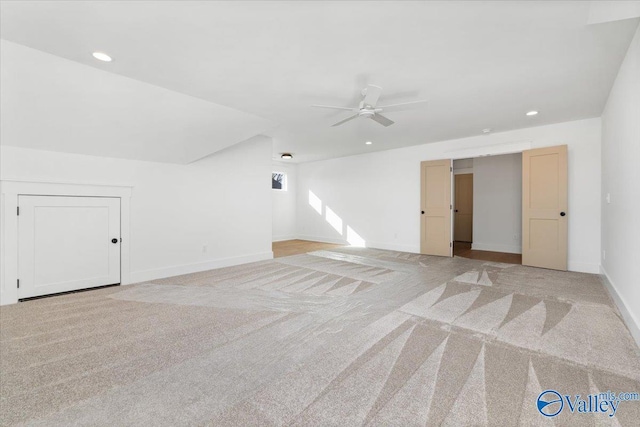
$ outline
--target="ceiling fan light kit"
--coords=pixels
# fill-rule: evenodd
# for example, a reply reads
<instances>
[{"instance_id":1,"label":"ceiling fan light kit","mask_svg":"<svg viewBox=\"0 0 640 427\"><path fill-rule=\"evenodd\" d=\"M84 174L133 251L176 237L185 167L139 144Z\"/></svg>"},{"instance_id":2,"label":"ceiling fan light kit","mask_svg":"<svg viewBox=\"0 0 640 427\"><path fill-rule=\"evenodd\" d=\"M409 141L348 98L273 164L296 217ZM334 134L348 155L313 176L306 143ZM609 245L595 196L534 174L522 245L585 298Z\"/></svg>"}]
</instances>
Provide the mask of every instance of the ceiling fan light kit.
<instances>
[{"instance_id":1,"label":"ceiling fan light kit","mask_svg":"<svg viewBox=\"0 0 640 427\"><path fill-rule=\"evenodd\" d=\"M380 124L386 127L390 126L396 122L380 114L382 111L392 111L395 109L405 108L410 105L425 103L426 100L415 101L389 105L385 106L377 106L378 100L382 92L382 88L374 85L367 85L361 92L363 98L358 107L353 108L323 105L312 105L312 107L319 108L324 108L350 111L355 112L355 114L332 125L332 127L339 126L347 122L360 117L371 119Z\"/></svg>"}]
</instances>

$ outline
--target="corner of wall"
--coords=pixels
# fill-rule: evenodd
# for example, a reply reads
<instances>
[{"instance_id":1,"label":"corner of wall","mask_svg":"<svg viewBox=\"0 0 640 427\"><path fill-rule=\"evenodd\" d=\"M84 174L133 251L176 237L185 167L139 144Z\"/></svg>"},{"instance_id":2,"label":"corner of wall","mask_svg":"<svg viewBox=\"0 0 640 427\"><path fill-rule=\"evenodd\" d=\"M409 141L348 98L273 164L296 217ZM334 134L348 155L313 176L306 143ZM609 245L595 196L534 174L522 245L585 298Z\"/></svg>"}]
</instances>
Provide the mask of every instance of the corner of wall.
<instances>
[{"instance_id":1,"label":"corner of wall","mask_svg":"<svg viewBox=\"0 0 640 427\"><path fill-rule=\"evenodd\" d=\"M601 225L601 247L606 253L606 260L603 252L599 254L602 265L600 273L603 281L635 340L640 347L640 298L636 270L638 256L637 243L640 233L636 211L638 206L637 167L637 159L640 154L640 127L637 120L637 113L640 109L640 99L636 94L640 93L640 81L637 77L640 69L640 26L638 26L609 94L601 119L601 194L600 203Z\"/></svg>"},{"instance_id":2,"label":"corner of wall","mask_svg":"<svg viewBox=\"0 0 640 427\"><path fill-rule=\"evenodd\" d=\"M640 320L635 317L628 307L628 306L618 292L616 287L602 265L600 268L600 276L601 280L619 311L631 335L640 348Z\"/></svg>"}]
</instances>

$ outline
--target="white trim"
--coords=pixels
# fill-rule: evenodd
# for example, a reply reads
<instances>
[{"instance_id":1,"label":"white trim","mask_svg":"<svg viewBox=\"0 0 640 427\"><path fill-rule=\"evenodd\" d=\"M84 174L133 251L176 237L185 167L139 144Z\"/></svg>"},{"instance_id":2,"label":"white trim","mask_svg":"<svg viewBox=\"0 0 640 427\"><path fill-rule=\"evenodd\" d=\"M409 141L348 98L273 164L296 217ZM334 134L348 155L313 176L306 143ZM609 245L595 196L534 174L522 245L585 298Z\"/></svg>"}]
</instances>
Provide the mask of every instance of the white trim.
<instances>
[{"instance_id":1,"label":"white trim","mask_svg":"<svg viewBox=\"0 0 640 427\"><path fill-rule=\"evenodd\" d=\"M581 262L577 262L569 260L568 263L568 271L595 274L599 274L600 270L600 266L596 264L593 264Z\"/></svg>"},{"instance_id":2,"label":"white trim","mask_svg":"<svg viewBox=\"0 0 640 427\"><path fill-rule=\"evenodd\" d=\"M16 283L18 278L18 221L16 213L19 195L81 196L94 197L116 197L121 199L121 274L120 279L122 285L131 283L130 272L130 202L132 187L128 186L97 184L87 184L64 182L54 182L11 179L0 179L2 199L2 212L3 220L1 232L2 237L2 259L0 263L3 273L0 277L0 305L17 303L18 295Z\"/></svg>"},{"instance_id":3,"label":"white trim","mask_svg":"<svg viewBox=\"0 0 640 427\"><path fill-rule=\"evenodd\" d=\"M94 186L115 187L132 188L135 186L128 184L116 184L112 183L92 182L63 181L59 181L47 179L31 179L27 180L15 178L2 178L1 180L8 183L11 182L24 183L47 184L79 185L82 186Z\"/></svg>"},{"instance_id":4,"label":"white trim","mask_svg":"<svg viewBox=\"0 0 640 427\"><path fill-rule=\"evenodd\" d=\"M283 236L274 236L273 235L272 242L279 242L293 240L297 240L298 238L297 236L293 235L287 235Z\"/></svg>"},{"instance_id":5,"label":"white trim","mask_svg":"<svg viewBox=\"0 0 640 427\"><path fill-rule=\"evenodd\" d=\"M454 257L453 249L455 220L454 215L454 211L453 206L455 202L455 177L453 165L454 163L453 159L449 159L450 165L450 219L450 242L449 257ZM421 183L422 188L423 183Z\"/></svg>"},{"instance_id":6,"label":"white trim","mask_svg":"<svg viewBox=\"0 0 640 427\"><path fill-rule=\"evenodd\" d=\"M189 264L149 270L133 272L130 276L132 283L136 283L187 274L210 270L226 267L255 262L273 259L273 252L269 251L255 254L232 257L218 259L200 263Z\"/></svg>"},{"instance_id":7,"label":"white trim","mask_svg":"<svg viewBox=\"0 0 640 427\"><path fill-rule=\"evenodd\" d=\"M41 195L80 196L111 197L131 197L133 187L120 185L92 184L83 184L71 182L65 182L22 180L8 180L2 179L2 192L6 194Z\"/></svg>"},{"instance_id":8,"label":"white trim","mask_svg":"<svg viewBox=\"0 0 640 427\"><path fill-rule=\"evenodd\" d=\"M0 305L2 305L4 298L3 294L4 288L6 268L5 267L5 233L4 233L6 221L5 208L5 195L2 191L3 184L1 180L0 182ZM17 288L16 290L16 299L17 297Z\"/></svg>"},{"instance_id":9,"label":"white trim","mask_svg":"<svg viewBox=\"0 0 640 427\"><path fill-rule=\"evenodd\" d=\"M304 235L298 235L295 239L310 241L316 242L329 243L334 244L349 245L348 241L346 239L334 238L322 237L318 236Z\"/></svg>"},{"instance_id":10,"label":"white trim","mask_svg":"<svg viewBox=\"0 0 640 427\"><path fill-rule=\"evenodd\" d=\"M638 345L640 347L640 322L628 308L628 306L624 301L622 297L618 292L616 287L606 272L603 266L600 266L600 277L602 282L607 289L611 297L618 309L631 335Z\"/></svg>"},{"instance_id":11,"label":"white trim","mask_svg":"<svg viewBox=\"0 0 640 427\"><path fill-rule=\"evenodd\" d=\"M409 245L401 245L390 243L367 241L365 241L365 247L367 248L387 250L420 254L419 246ZM351 246L346 239L334 238L306 235L299 235L291 239L305 240L308 241L343 245L347 246Z\"/></svg>"},{"instance_id":12,"label":"white trim","mask_svg":"<svg viewBox=\"0 0 640 427\"><path fill-rule=\"evenodd\" d=\"M496 155L519 153L531 149L532 141L525 141L521 142L518 142L499 144L488 146L469 148L467 149L453 150L443 153L444 158L450 158L454 160L481 157L491 155L491 156Z\"/></svg>"},{"instance_id":13,"label":"white trim","mask_svg":"<svg viewBox=\"0 0 640 427\"><path fill-rule=\"evenodd\" d=\"M521 245L509 245L497 244L487 243L489 244L473 242L471 249L473 250L477 250L508 253L518 254L522 254Z\"/></svg>"},{"instance_id":14,"label":"white trim","mask_svg":"<svg viewBox=\"0 0 640 427\"><path fill-rule=\"evenodd\" d=\"M473 174L473 168L467 168L455 169L455 167L453 171L454 175L465 174Z\"/></svg>"},{"instance_id":15,"label":"white trim","mask_svg":"<svg viewBox=\"0 0 640 427\"><path fill-rule=\"evenodd\" d=\"M367 240L366 245L367 248L387 250L409 253L420 254L420 250L419 246L411 245L404 245L391 243L375 242L368 242Z\"/></svg>"}]
</instances>

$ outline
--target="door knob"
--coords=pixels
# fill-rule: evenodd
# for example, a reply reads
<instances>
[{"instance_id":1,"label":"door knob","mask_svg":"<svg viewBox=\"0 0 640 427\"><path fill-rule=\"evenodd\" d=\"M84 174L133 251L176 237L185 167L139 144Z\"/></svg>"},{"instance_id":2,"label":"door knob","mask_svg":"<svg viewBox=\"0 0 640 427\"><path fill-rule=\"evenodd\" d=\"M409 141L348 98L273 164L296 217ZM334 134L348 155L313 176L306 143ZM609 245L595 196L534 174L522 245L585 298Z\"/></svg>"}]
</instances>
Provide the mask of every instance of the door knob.
<instances>
[{"instance_id":1,"label":"door knob","mask_svg":"<svg viewBox=\"0 0 640 427\"><path fill-rule=\"evenodd\" d=\"M114 238L110 241L114 244L116 244L118 241L118 239L116 238Z\"/></svg>"},{"instance_id":2,"label":"door knob","mask_svg":"<svg viewBox=\"0 0 640 427\"><path fill-rule=\"evenodd\" d=\"M560 216L564 216L563 217L567 214L564 212L560 212Z\"/></svg>"},{"instance_id":3,"label":"door knob","mask_svg":"<svg viewBox=\"0 0 640 427\"><path fill-rule=\"evenodd\" d=\"M458 211L456 208L455 212L457 213Z\"/></svg>"},{"instance_id":4,"label":"door knob","mask_svg":"<svg viewBox=\"0 0 640 427\"><path fill-rule=\"evenodd\" d=\"M421 214L424 214L426 212L423 210L422 209Z\"/></svg>"}]
</instances>

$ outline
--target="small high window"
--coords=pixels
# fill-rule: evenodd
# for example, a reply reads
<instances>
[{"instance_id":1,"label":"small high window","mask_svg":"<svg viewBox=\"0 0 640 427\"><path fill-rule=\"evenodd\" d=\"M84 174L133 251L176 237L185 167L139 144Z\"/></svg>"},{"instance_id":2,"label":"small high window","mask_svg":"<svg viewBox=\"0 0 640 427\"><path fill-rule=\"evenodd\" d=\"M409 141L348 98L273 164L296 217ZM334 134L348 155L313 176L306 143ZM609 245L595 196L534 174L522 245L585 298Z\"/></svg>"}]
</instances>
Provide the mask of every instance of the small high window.
<instances>
[{"instance_id":1,"label":"small high window","mask_svg":"<svg viewBox=\"0 0 640 427\"><path fill-rule=\"evenodd\" d=\"M287 189L287 183L286 174L282 172L273 172L272 175L272 189L277 190L286 191Z\"/></svg>"}]
</instances>

